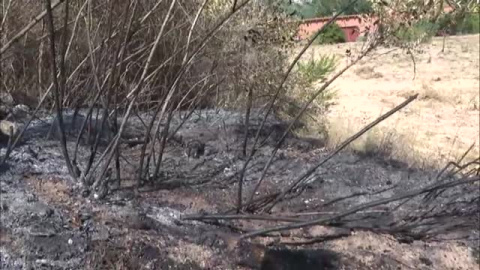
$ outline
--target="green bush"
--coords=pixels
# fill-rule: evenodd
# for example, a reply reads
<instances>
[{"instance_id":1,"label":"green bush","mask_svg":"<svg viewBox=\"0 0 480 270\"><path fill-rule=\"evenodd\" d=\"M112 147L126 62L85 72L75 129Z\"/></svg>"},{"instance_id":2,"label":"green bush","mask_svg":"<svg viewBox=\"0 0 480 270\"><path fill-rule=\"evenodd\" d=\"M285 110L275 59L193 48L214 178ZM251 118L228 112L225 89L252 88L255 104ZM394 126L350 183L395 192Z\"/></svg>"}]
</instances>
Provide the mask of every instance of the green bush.
<instances>
[{"instance_id":1,"label":"green bush","mask_svg":"<svg viewBox=\"0 0 480 270\"><path fill-rule=\"evenodd\" d=\"M420 21L411 27L406 26L400 29L396 32L395 36L401 40L407 42L418 42L422 43L429 42L433 36L435 36L439 29L439 25L428 21L424 20Z\"/></svg>"},{"instance_id":2,"label":"green bush","mask_svg":"<svg viewBox=\"0 0 480 270\"><path fill-rule=\"evenodd\" d=\"M456 18L450 14L446 14L439 18L438 22L437 20L438 29L446 32L451 35L458 34L478 34L480 31L480 14L476 13L467 13L464 17Z\"/></svg>"},{"instance_id":3,"label":"green bush","mask_svg":"<svg viewBox=\"0 0 480 270\"><path fill-rule=\"evenodd\" d=\"M333 24L328 25L320 34L315 41L318 44L328 44L341 43L346 42L346 38L344 33L340 26L335 23L331 23Z\"/></svg>"},{"instance_id":4,"label":"green bush","mask_svg":"<svg viewBox=\"0 0 480 270\"><path fill-rule=\"evenodd\" d=\"M480 33L480 14L478 13L469 13L471 14L467 14L461 22L459 22L456 28L457 32L463 34L476 34Z\"/></svg>"},{"instance_id":5,"label":"green bush","mask_svg":"<svg viewBox=\"0 0 480 270\"><path fill-rule=\"evenodd\" d=\"M307 84L311 84L315 82L320 80L324 80L327 74L328 74L334 70L336 66L337 60L335 56L322 55L319 59L315 59L312 57L309 61L298 62L297 65L298 71L301 77Z\"/></svg>"}]
</instances>

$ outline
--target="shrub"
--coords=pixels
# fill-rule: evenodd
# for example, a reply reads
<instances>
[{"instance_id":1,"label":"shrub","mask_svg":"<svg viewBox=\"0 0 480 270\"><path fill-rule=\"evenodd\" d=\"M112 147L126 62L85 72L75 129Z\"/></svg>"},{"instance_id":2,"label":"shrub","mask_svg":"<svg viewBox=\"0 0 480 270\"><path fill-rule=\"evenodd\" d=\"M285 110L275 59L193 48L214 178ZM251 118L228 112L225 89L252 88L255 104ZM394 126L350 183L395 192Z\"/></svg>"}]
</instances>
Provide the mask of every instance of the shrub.
<instances>
[{"instance_id":1,"label":"shrub","mask_svg":"<svg viewBox=\"0 0 480 270\"><path fill-rule=\"evenodd\" d=\"M335 23L331 23L333 24L328 25L317 38L315 41L318 44L328 44L341 43L346 42L346 38L344 33L340 26Z\"/></svg>"},{"instance_id":2,"label":"shrub","mask_svg":"<svg viewBox=\"0 0 480 270\"><path fill-rule=\"evenodd\" d=\"M480 33L480 14L478 13L471 13L466 15L462 21L458 23L457 29L456 27L457 32L464 34L476 34Z\"/></svg>"},{"instance_id":3,"label":"shrub","mask_svg":"<svg viewBox=\"0 0 480 270\"><path fill-rule=\"evenodd\" d=\"M455 17L451 14L446 14L439 18L438 22L437 20L438 29L443 30L449 34L478 34L480 31L480 14L476 13L467 13L464 17L458 18Z\"/></svg>"},{"instance_id":4,"label":"shrub","mask_svg":"<svg viewBox=\"0 0 480 270\"><path fill-rule=\"evenodd\" d=\"M282 98L284 101L278 111L282 117L291 118L298 114L303 106L319 89L314 86L316 82L325 80L327 76L334 70L337 64L337 59L335 56L321 55L316 59L312 56L310 60L298 62L296 71L289 81L296 86L286 90L286 95ZM325 128L322 119L324 113L332 103L335 94L332 90L328 88L318 95L307 110L305 114L300 118L300 129L296 129L297 132L310 134L315 133L324 137Z\"/></svg>"},{"instance_id":5,"label":"shrub","mask_svg":"<svg viewBox=\"0 0 480 270\"><path fill-rule=\"evenodd\" d=\"M435 36L439 29L439 25L425 20L421 20L415 24L411 27L406 26L402 27L396 32L395 36L399 39L405 42L418 42L422 43L429 42L433 36Z\"/></svg>"},{"instance_id":6,"label":"shrub","mask_svg":"<svg viewBox=\"0 0 480 270\"><path fill-rule=\"evenodd\" d=\"M335 55L330 56L326 55L321 55L319 59L315 59L312 57L309 61L298 62L297 66L299 74L306 83L311 84L317 81L325 79L326 75L334 70L336 63L336 59Z\"/></svg>"}]
</instances>

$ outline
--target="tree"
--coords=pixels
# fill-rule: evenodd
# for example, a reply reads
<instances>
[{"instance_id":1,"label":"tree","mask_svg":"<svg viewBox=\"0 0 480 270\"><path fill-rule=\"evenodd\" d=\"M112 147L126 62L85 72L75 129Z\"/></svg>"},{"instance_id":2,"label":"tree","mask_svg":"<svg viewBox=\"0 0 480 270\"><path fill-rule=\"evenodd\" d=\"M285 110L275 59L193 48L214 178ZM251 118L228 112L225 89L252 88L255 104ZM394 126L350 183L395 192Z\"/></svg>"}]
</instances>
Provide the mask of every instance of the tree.
<instances>
[{"instance_id":1,"label":"tree","mask_svg":"<svg viewBox=\"0 0 480 270\"><path fill-rule=\"evenodd\" d=\"M371 13L373 11L372 7L372 3L368 0L358 0L354 5L350 5L351 0L318 0L302 1L282 0L280 1L270 1L270 3L275 3L285 12L290 15L302 18L308 18L319 17L332 16L338 11L346 8L344 15L359 14Z\"/></svg>"}]
</instances>

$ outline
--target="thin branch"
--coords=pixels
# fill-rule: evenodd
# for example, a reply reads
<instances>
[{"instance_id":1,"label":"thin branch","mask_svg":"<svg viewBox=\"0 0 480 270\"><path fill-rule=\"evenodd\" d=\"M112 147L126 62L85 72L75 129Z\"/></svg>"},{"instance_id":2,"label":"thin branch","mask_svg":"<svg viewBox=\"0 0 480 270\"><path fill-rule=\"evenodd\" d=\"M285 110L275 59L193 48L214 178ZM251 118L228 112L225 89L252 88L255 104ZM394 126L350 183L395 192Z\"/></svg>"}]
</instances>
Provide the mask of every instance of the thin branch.
<instances>
[{"instance_id":1,"label":"thin branch","mask_svg":"<svg viewBox=\"0 0 480 270\"><path fill-rule=\"evenodd\" d=\"M316 225L326 224L329 222L340 219L366 209L374 207L379 205L383 205L397 201L413 197L439 189L451 188L462 185L472 184L480 181L480 177L473 177L469 178L466 178L455 181L449 183L435 184L426 187L401 194L394 196L390 198L382 199L362 204L340 213L330 217L325 218L321 218L310 221L284 226L279 226L268 228L263 229L246 234L240 237L243 238L249 238L261 235L272 232L290 230L308 227Z\"/></svg>"},{"instance_id":2,"label":"thin branch","mask_svg":"<svg viewBox=\"0 0 480 270\"><path fill-rule=\"evenodd\" d=\"M74 170L68 153L66 139L65 130L64 132L63 113L61 107L61 102L60 97L61 91L59 83L57 79L56 72L57 68L56 61L55 38L55 34L54 30L52 9L50 0L45 0L46 11L47 15L47 23L49 28L50 34L50 46L52 57L52 69L53 67L52 77L54 85L54 91L55 101L56 115L58 127L58 131L60 134L60 144L63 155L70 175L76 180L76 175Z\"/></svg>"},{"instance_id":3,"label":"thin branch","mask_svg":"<svg viewBox=\"0 0 480 270\"><path fill-rule=\"evenodd\" d=\"M360 137L365 133L383 121L403 108L409 104L417 98L419 94L415 94L409 98L399 105L392 109L388 112L381 116L358 132L346 140L341 144L331 153L320 162L314 166L310 168L307 172L298 178L287 188L282 192L266 210L266 211L270 211L276 204L282 200L285 195L296 187L300 183L311 175L320 167L331 159L351 143Z\"/></svg>"},{"instance_id":4,"label":"thin branch","mask_svg":"<svg viewBox=\"0 0 480 270\"><path fill-rule=\"evenodd\" d=\"M31 22L20 31L9 41L0 49L0 55L4 53L11 46L17 41L21 38L32 28L39 22L47 15L48 10L45 10L35 17L33 18ZM52 5L48 7L52 10L53 10L59 6L59 5L65 1L66 0L59 0L57 1Z\"/></svg>"}]
</instances>

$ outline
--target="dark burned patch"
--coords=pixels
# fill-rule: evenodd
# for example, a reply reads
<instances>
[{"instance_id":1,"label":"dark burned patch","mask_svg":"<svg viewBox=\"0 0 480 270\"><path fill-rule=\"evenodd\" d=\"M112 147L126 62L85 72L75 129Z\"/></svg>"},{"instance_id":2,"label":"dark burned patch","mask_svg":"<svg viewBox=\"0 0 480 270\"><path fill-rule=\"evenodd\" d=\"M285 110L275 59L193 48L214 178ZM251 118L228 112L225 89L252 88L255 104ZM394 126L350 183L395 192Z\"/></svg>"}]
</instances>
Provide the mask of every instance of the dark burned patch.
<instances>
[{"instance_id":1,"label":"dark burned patch","mask_svg":"<svg viewBox=\"0 0 480 270\"><path fill-rule=\"evenodd\" d=\"M337 253L326 250L313 250L308 249L302 250L274 249L267 249L264 255L260 270L291 270L295 269L314 270L334 270L339 269L340 257Z\"/></svg>"},{"instance_id":2,"label":"dark burned patch","mask_svg":"<svg viewBox=\"0 0 480 270\"><path fill-rule=\"evenodd\" d=\"M67 261L71 259L76 258L87 250L86 240L83 238L67 232L67 233L51 235L31 235L25 239L23 246L27 249L27 257L38 259L46 259L58 261Z\"/></svg>"},{"instance_id":3,"label":"dark burned patch","mask_svg":"<svg viewBox=\"0 0 480 270\"><path fill-rule=\"evenodd\" d=\"M238 248L238 265L250 268L250 269L271 270L294 270L298 269L307 270L333 270L342 269L345 260L341 254L331 251L323 249L291 249L284 247L265 247L259 244L254 244L246 242L240 242Z\"/></svg>"}]
</instances>

